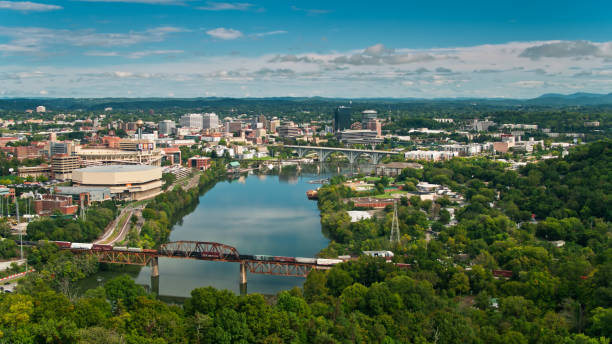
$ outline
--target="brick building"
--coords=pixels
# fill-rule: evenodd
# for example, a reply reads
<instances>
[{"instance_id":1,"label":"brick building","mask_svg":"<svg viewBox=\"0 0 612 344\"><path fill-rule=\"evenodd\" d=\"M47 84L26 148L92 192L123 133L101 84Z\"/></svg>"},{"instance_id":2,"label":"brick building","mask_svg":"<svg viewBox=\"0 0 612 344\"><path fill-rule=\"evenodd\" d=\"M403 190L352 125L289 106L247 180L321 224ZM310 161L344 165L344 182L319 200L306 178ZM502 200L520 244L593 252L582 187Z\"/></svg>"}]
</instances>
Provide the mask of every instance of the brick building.
<instances>
[{"instance_id":1,"label":"brick building","mask_svg":"<svg viewBox=\"0 0 612 344\"><path fill-rule=\"evenodd\" d=\"M34 209L38 215L52 215L55 210L57 210L65 215L72 215L76 213L78 209L78 206L72 204L72 197L68 196L48 195L43 195L42 199L38 199L34 201Z\"/></svg>"}]
</instances>

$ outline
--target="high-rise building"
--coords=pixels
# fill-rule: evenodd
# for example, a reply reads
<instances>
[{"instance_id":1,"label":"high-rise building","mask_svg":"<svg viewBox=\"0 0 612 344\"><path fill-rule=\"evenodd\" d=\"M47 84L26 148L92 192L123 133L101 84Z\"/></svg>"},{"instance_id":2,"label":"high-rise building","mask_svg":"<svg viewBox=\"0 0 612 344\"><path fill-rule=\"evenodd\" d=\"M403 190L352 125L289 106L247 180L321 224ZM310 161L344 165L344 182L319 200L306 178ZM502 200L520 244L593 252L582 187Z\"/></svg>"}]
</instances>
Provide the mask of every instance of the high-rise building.
<instances>
[{"instance_id":1,"label":"high-rise building","mask_svg":"<svg viewBox=\"0 0 612 344\"><path fill-rule=\"evenodd\" d=\"M335 109L334 118L334 131L340 131L350 129L351 125L351 117L352 109L349 107L341 106Z\"/></svg>"},{"instance_id":2,"label":"high-rise building","mask_svg":"<svg viewBox=\"0 0 612 344\"><path fill-rule=\"evenodd\" d=\"M263 123L263 128L267 129L269 126L268 121L264 115L263 114L259 116L258 121L258 122Z\"/></svg>"},{"instance_id":3,"label":"high-rise building","mask_svg":"<svg viewBox=\"0 0 612 344\"><path fill-rule=\"evenodd\" d=\"M186 114L181 117L179 123L181 126L187 128L202 129L203 122L203 118L202 114L197 114L193 113L191 114Z\"/></svg>"},{"instance_id":4,"label":"high-rise building","mask_svg":"<svg viewBox=\"0 0 612 344\"><path fill-rule=\"evenodd\" d=\"M280 125L280 120L276 119L274 119L269 121L269 127L267 128L270 132L275 133Z\"/></svg>"},{"instance_id":5,"label":"high-rise building","mask_svg":"<svg viewBox=\"0 0 612 344\"><path fill-rule=\"evenodd\" d=\"M301 135L301 129L296 126L292 125L282 125L284 126L280 126L276 129L278 130L278 135L281 137L296 137Z\"/></svg>"},{"instance_id":6,"label":"high-rise building","mask_svg":"<svg viewBox=\"0 0 612 344\"><path fill-rule=\"evenodd\" d=\"M205 129L216 129L219 125L219 120L218 116L214 113L206 113L202 115L203 121L202 128Z\"/></svg>"},{"instance_id":7,"label":"high-rise building","mask_svg":"<svg viewBox=\"0 0 612 344\"><path fill-rule=\"evenodd\" d=\"M367 123L369 120L378 118L377 117L377 111L375 110L366 110L362 111L362 119L364 123Z\"/></svg>"},{"instance_id":8,"label":"high-rise building","mask_svg":"<svg viewBox=\"0 0 612 344\"><path fill-rule=\"evenodd\" d=\"M49 149L48 154L51 157L57 154L62 154L73 155L74 151L74 143L70 141L49 141L49 146L48 144Z\"/></svg>"},{"instance_id":9,"label":"high-rise building","mask_svg":"<svg viewBox=\"0 0 612 344\"><path fill-rule=\"evenodd\" d=\"M160 122L159 121L158 128L160 134L169 135L173 134L174 130L176 129L176 125L174 121L170 120L164 120Z\"/></svg>"},{"instance_id":10,"label":"high-rise building","mask_svg":"<svg viewBox=\"0 0 612 344\"><path fill-rule=\"evenodd\" d=\"M57 154L52 157L52 170L54 178L64 180L72 178L72 171L79 168L81 162L79 157L66 154Z\"/></svg>"}]
</instances>

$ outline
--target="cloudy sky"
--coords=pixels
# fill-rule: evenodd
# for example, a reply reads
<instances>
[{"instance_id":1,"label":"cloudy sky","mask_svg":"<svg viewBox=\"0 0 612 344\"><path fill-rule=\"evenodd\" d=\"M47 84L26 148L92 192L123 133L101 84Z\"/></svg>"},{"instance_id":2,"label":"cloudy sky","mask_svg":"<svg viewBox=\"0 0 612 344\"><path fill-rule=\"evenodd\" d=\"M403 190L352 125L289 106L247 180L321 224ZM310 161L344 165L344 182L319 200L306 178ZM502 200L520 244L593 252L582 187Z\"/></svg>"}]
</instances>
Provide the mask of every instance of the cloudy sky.
<instances>
[{"instance_id":1,"label":"cloudy sky","mask_svg":"<svg viewBox=\"0 0 612 344\"><path fill-rule=\"evenodd\" d=\"M198 0L61 0L27 1L0 0L0 97L167 97L229 96L235 97L304 96L349 97L491 97L530 98L546 93L612 92L612 1L604 1L410 1L298 1L282 0L229 2Z\"/></svg>"}]
</instances>

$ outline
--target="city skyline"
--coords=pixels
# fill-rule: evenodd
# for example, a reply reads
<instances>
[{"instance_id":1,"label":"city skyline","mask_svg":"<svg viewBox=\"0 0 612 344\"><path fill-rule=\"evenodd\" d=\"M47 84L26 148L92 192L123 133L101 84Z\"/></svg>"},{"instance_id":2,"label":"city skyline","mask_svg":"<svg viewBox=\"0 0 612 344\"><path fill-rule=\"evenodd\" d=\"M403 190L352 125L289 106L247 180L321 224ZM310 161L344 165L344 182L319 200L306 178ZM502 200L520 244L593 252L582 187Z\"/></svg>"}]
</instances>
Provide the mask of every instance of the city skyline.
<instances>
[{"instance_id":1,"label":"city skyline","mask_svg":"<svg viewBox=\"0 0 612 344\"><path fill-rule=\"evenodd\" d=\"M0 1L0 97L257 97L288 96L433 98L444 97L477 97L532 98L545 93L608 92L612 90L612 22L606 14L612 10L612 4L601 1L541 3L521 2L491 4L480 0L467 5L448 2L415 5L384 2L373 7L367 3L310 1L285 3L154 0L89 0L85 1Z\"/></svg>"}]
</instances>

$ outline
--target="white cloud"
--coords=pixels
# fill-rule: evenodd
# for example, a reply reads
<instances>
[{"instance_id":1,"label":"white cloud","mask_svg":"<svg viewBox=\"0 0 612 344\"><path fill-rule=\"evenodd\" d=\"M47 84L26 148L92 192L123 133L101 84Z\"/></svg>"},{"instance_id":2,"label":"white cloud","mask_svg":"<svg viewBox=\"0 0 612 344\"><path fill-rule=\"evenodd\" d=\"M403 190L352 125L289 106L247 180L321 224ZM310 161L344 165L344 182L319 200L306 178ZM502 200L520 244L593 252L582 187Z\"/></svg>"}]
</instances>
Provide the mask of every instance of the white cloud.
<instances>
[{"instance_id":1,"label":"white cloud","mask_svg":"<svg viewBox=\"0 0 612 344\"><path fill-rule=\"evenodd\" d=\"M205 6L196 7L196 9L212 11L221 11L230 10L245 11L251 8L254 5L250 3L239 3L219 2L206 2Z\"/></svg>"},{"instance_id":2,"label":"white cloud","mask_svg":"<svg viewBox=\"0 0 612 344\"><path fill-rule=\"evenodd\" d=\"M153 28L142 31L135 31L124 33L101 33L90 29L80 30L52 29L36 27L12 27L0 26L0 36L11 38L7 44L0 44L0 53L10 54L23 53L40 52L46 48L53 46L71 46L82 47L91 46L106 47L127 46L149 42L159 42L165 40L169 34L188 31L181 28L165 26Z\"/></svg>"},{"instance_id":3,"label":"white cloud","mask_svg":"<svg viewBox=\"0 0 612 344\"><path fill-rule=\"evenodd\" d=\"M38 94L43 95L48 95L49 92L46 90L42 90L38 92L40 93Z\"/></svg>"},{"instance_id":4,"label":"white cloud","mask_svg":"<svg viewBox=\"0 0 612 344\"><path fill-rule=\"evenodd\" d=\"M98 2L121 3L134 3L140 4L163 5L184 5L186 1L176 0L77 0L75 1L88 2Z\"/></svg>"},{"instance_id":5,"label":"white cloud","mask_svg":"<svg viewBox=\"0 0 612 344\"><path fill-rule=\"evenodd\" d=\"M231 40L239 38L243 36L243 33L237 30L229 28L230 29L222 28L215 28L217 29L213 29L206 31L207 34L215 38L216 38L224 40Z\"/></svg>"},{"instance_id":6,"label":"white cloud","mask_svg":"<svg viewBox=\"0 0 612 344\"><path fill-rule=\"evenodd\" d=\"M27 12L40 12L58 10L63 9L62 6L46 4L38 3L27 1L0 1L0 10L3 9L20 11Z\"/></svg>"},{"instance_id":7,"label":"white cloud","mask_svg":"<svg viewBox=\"0 0 612 344\"><path fill-rule=\"evenodd\" d=\"M520 56L527 48L550 44L556 41L512 42L502 44L422 49L392 48L380 44L348 51L315 52L290 55L254 55L189 56L179 60L145 59L145 56L176 54L180 51L150 48L131 52L118 48L105 51L103 46L85 54L100 56L119 56L124 58L103 60L107 64L56 68L29 61L14 66L0 65L1 92L8 96L36 96L41 89L53 90L53 96L121 96L131 89L133 97L166 96L169 89L178 97L203 96L205 90L214 90L217 96L244 96L241 86L248 86L248 92L253 97L297 95L304 96L319 94L331 97L493 97L521 98L538 96L542 93L576 91L601 93L612 85L612 68L605 58L594 56L587 58L564 57L531 59ZM169 35L177 29L160 28L133 33L137 36ZM6 43L13 45L20 39L18 47L30 48L25 39L20 36ZM599 47L602 52L609 51L611 43L591 43ZM131 54L132 58L143 58L138 62L124 60ZM55 41L58 31L49 36ZM77 44L71 41L61 41L65 44ZM41 33L36 33L36 40L41 39ZM100 40L87 38L87 42ZM121 43L128 38L122 36Z\"/></svg>"},{"instance_id":8,"label":"white cloud","mask_svg":"<svg viewBox=\"0 0 612 344\"><path fill-rule=\"evenodd\" d=\"M285 34L289 32L282 30L278 30L274 31L264 32L251 34L250 36L255 37L263 37L273 35Z\"/></svg>"},{"instance_id":9,"label":"white cloud","mask_svg":"<svg viewBox=\"0 0 612 344\"><path fill-rule=\"evenodd\" d=\"M526 80L524 81L518 81L513 83L512 85L520 87L529 88L534 88L542 86L544 83L543 81L533 80Z\"/></svg>"},{"instance_id":10,"label":"white cloud","mask_svg":"<svg viewBox=\"0 0 612 344\"><path fill-rule=\"evenodd\" d=\"M121 53L114 51L88 51L83 54L89 56L114 57L124 57L132 59L138 59L149 56L174 54L181 54L185 52L182 50L148 50L144 51L138 51L126 53Z\"/></svg>"}]
</instances>

